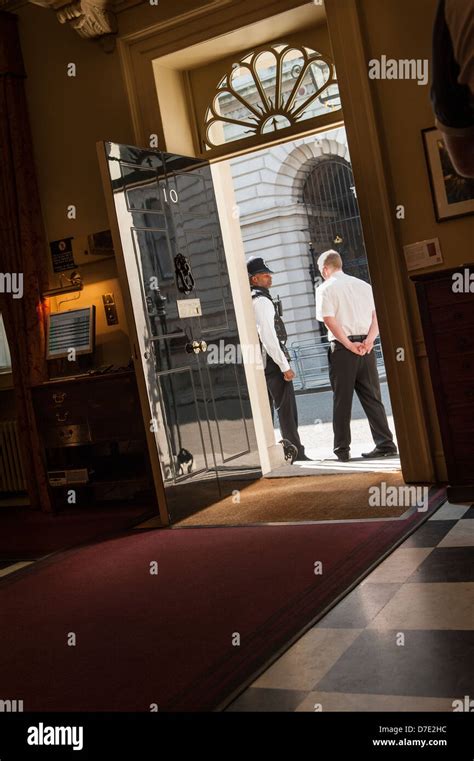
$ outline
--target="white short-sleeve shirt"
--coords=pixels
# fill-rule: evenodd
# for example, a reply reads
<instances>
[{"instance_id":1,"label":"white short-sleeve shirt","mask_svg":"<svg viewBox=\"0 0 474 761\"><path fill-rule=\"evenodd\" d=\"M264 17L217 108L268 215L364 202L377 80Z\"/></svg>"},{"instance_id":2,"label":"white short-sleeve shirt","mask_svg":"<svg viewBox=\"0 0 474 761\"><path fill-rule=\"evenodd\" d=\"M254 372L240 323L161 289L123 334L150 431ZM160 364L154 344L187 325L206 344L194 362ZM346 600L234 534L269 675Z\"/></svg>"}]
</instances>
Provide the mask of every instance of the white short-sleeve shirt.
<instances>
[{"instance_id":1,"label":"white short-sleeve shirt","mask_svg":"<svg viewBox=\"0 0 474 761\"><path fill-rule=\"evenodd\" d=\"M368 333L372 320L372 315L375 307L371 285L362 280L346 274L342 271L337 271L316 289L316 319L324 323L324 317L335 317L346 335L364 335ZM336 340L332 333L328 328L328 340Z\"/></svg>"}]
</instances>

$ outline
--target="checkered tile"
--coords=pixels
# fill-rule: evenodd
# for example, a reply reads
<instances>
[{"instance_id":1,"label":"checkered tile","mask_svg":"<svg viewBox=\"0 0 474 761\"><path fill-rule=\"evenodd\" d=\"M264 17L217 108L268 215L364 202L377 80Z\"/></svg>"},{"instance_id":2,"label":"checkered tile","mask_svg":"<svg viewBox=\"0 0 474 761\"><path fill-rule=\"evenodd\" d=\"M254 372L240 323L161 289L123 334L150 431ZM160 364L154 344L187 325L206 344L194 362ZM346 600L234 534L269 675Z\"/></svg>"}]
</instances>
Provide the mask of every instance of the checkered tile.
<instances>
[{"instance_id":1,"label":"checkered tile","mask_svg":"<svg viewBox=\"0 0 474 761\"><path fill-rule=\"evenodd\" d=\"M445 504L435 513L322 619L279 658L228 707L227 711L429 711L452 711L452 701L474 693L474 523L474 506Z\"/></svg>"}]
</instances>

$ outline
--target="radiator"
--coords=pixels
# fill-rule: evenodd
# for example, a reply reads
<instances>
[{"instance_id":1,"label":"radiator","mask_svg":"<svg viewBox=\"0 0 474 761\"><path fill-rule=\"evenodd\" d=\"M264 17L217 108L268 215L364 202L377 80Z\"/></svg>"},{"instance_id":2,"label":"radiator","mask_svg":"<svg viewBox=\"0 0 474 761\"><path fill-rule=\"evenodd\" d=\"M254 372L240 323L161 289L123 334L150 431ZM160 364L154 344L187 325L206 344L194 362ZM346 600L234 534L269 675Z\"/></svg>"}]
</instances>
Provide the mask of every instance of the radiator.
<instances>
[{"instance_id":1,"label":"radiator","mask_svg":"<svg viewBox=\"0 0 474 761\"><path fill-rule=\"evenodd\" d=\"M16 492L25 491L26 487L20 455L17 427L16 421L2 421L0 424L0 492Z\"/></svg>"}]
</instances>

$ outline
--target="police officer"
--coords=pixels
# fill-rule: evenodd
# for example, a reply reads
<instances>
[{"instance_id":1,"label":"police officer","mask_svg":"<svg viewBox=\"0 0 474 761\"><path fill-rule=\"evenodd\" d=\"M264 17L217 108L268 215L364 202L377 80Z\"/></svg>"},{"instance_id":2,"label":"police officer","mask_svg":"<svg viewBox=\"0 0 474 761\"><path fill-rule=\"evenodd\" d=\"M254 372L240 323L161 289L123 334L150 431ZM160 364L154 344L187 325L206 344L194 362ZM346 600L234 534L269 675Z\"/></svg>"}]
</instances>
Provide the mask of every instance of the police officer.
<instances>
[{"instance_id":1,"label":"police officer","mask_svg":"<svg viewBox=\"0 0 474 761\"><path fill-rule=\"evenodd\" d=\"M272 299L269 289L272 285L272 273L261 257L250 257L247 261L247 266L256 322L265 364L265 376L269 393L270 403L273 411L273 402L278 414L282 438L294 446L286 448L292 461L310 461L306 455L298 433L298 420L296 400L292 380L296 376L289 363L289 354L286 347L287 333L277 305Z\"/></svg>"}]
</instances>

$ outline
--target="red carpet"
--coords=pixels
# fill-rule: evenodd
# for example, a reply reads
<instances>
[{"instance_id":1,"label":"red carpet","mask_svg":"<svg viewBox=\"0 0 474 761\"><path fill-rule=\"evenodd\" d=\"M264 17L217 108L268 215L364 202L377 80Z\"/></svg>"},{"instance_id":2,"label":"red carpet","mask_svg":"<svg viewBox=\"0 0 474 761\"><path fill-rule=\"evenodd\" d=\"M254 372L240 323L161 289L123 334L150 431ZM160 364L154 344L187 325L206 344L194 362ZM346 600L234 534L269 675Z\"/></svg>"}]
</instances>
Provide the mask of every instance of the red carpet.
<instances>
[{"instance_id":1,"label":"red carpet","mask_svg":"<svg viewBox=\"0 0 474 761\"><path fill-rule=\"evenodd\" d=\"M0 507L0 560L31 560L59 550L65 549L112 535L135 525L145 518L156 514L156 509L141 505L130 505L124 504L90 508L76 508L54 514L33 510L26 506Z\"/></svg>"},{"instance_id":2,"label":"red carpet","mask_svg":"<svg viewBox=\"0 0 474 761\"><path fill-rule=\"evenodd\" d=\"M213 710L364 572L388 549L428 515L417 512L404 521L201 529L183 529L139 531L44 560L0 584L0 605L3 623L0 635L0 665L2 696L24 699L24 711L149 711L151 703L157 703L160 711ZM443 501L444 490L432 490L429 513ZM314 562L322 561L323 575L314 575ZM76 634L76 646L66 644L69 632ZM158 561L158 575L149 574L151 562ZM240 634L240 647L232 646L235 633Z\"/></svg>"}]
</instances>

